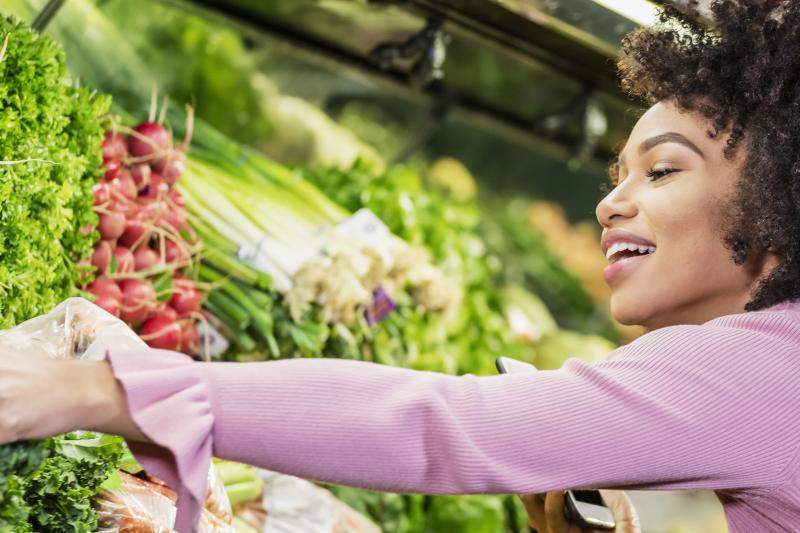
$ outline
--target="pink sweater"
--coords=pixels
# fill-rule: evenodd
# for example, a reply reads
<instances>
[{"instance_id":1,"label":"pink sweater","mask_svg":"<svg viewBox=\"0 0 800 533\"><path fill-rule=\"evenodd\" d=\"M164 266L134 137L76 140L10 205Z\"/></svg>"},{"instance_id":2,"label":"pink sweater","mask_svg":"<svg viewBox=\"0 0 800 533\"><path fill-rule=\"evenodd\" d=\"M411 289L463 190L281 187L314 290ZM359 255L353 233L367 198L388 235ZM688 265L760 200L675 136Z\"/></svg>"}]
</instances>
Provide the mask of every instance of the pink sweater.
<instances>
[{"instance_id":1,"label":"pink sweater","mask_svg":"<svg viewBox=\"0 0 800 533\"><path fill-rule=\"evenodd\" d=\"M537 493L568 488L713 489L722 501L731 533L800 531L800 414L800 299L761 311L720 317L700 326L673 326L654 331L614 351L605 363L592 365L572 358L558 371L486 377L444 375L343 360L309 359L259 363L199 363L166 351L109 354L116 375L127 392L133 417L145 434L158 444L133 448L146 468L180 490L179 532L191 532L204 497L206 474L211 454L310 479L387 491L422 493Z\"/></svg>"}]
</instances>

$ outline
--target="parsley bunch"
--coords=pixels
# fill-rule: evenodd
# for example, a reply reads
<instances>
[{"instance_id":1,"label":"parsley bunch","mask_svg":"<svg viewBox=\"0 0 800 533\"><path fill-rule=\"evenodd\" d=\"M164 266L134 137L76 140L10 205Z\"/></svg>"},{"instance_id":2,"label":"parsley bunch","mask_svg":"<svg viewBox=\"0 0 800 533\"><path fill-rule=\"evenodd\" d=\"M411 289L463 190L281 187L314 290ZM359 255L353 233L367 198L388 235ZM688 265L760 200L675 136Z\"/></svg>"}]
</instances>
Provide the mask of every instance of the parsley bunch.
<instances>
[{"instance_id":1,"label":"parsley bunch","mask_svg":"<svg viewBox=\"0 0 800 533\"><path fill-rule=\"evenodd\" d=\"M73 293L79 279L78 261L88 256L97 237L96 231L81 231L98 221L92 210L93 199L90 189L99 177L101 162L102 120L111 104L108 97L94 95L86 89L77 87L68 76L63 50L59 44L34 32L16 19L0 17L0 42L6 42L5 52L0 61L0 203L0 328L6 328L26 319L46 312Z\"/></svg>"},{"instance_id":2,"label":"parsley bunch","mask_svg":"<svg viewBox=\"0 0 800 533\"><path fill-rule=\"evenodd\" d=\"M21 533L37 531L45 531L53 533L89 533L97 530L98 515L91 505L91 497L98 492L102 484L111 482L124 452L124 443L120 437L71 434L36 442L23 442L0 446L0 533Z\"/></svg>"}]
</instances>

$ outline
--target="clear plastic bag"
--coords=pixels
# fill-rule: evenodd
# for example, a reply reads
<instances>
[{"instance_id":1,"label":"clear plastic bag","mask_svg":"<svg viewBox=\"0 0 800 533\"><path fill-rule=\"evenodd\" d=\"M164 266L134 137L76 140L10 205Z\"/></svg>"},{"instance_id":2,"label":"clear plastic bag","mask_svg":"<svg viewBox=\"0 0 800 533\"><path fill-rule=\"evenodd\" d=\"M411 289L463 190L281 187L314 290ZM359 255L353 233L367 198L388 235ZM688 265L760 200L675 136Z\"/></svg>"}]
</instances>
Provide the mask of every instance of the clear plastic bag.
<instances>
[{"instance_id":1,"label":"clear plastic bag","mask_svg":"<svg viewBox=\"0 0 800 533\"><path fill-rule=\"evenodd\" d=\"M251 526L260 525L258 531L265 533L381 533L380 527L336 498L332 493L306 480L282 474L259 470L259 474L264 481L264 493L260 505L261 515L252 506L243 510L237 507L237 516ZM260 517L266 517L262 523Z\"/></svg>"},{"instance_id":2,"label":"clear plastic bag","mask_svg":"<svg viewBox=\"0 0 800 533\"><path fill-rule=\"evenodd\" d=\"M177 497L175 493L163 485L147 481L123 472L119 472L122 482L122 489L102 491L92 499L99 516L99 524L98 533L173 533L177 510L175 504Z\"/></svg>"},{"instance_id":3,"label":"clear plastic bag","mask_svg":"<svg viewBox=\"0 0 800 533\"><path fill-rule=\"evenodd\" d=\"M30 353L40 353L52 358L77 358L89 360L104 360L107 349L112 346L116 348L133 349L146 347L145 343L123 322L99 307L82 298L68 298L47 314L36 317L7 330L0 331L0 344L7 345L23 351L27 348Z\"/></svg>"},{"instance_id":4,"label":"clear plastic bag","mask_svg":"<svg viewBox=\"0 0 800 533\"><path fill-rule=\"evenodd\" d=\"M202 512L198 526L197 533L236 533L236 531L230 523L223 520L205 507Z\"/></svg>"},{"instance_id":5,"label":"clear plastic bag","mask_svg":"<svg viewBox=\"0 0 800 533\"><path fill-rule=\"evenodd\" d=\"M207 490L207 494L204 508L217 517L226 524L230 524L232 520L233 514L230 502L224 485L213 463L209 467Z\"/></svg>"}]
</instances>

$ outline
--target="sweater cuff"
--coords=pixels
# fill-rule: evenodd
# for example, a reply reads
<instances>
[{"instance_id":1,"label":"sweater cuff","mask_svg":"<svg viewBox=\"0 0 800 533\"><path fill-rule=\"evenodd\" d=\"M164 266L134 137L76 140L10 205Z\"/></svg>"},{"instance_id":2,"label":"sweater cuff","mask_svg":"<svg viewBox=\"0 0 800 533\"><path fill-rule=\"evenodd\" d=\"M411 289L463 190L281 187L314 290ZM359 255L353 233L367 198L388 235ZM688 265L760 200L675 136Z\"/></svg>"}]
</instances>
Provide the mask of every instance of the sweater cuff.
<instances>
[{"instance_id":1,"label":"sweater cuff","mask_svg":"<svg viewBox=\"0 0 800 533\"><path fill-rule=\"evenodd\" d=\"M207 387L195 362L185 355L162 350L149 350L125 351L112 349L106 354L115 376L125 391L132 420L154 444L129 443L131 450L147 472L161 479L178 493L178 506L176 529L179 533L190 533L194 531L206 497L207 481L212 452L212 432L214 420Z\"/></svg>"}]
</instances>

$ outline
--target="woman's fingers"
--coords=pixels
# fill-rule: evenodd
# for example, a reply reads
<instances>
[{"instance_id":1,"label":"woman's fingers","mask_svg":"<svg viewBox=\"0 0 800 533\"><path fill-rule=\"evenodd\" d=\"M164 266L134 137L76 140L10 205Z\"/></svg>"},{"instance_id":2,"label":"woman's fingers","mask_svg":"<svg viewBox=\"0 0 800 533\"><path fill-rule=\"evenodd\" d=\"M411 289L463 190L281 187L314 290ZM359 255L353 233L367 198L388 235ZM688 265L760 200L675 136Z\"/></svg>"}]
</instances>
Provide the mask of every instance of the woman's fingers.
<instances>
[{"instance_id":1,"label":"woman's fingers","mask_svg":"<svg viewBox=\"0 0 800 533\"><path fill-rule=\"evenodd\" d=\"M565 497L563 491L555 491L546 493L544 504L545 517L547 521L547 533L581 533L580 528L574 524L568 522L564 510L564 501Z\"/></svg>"},{"instance_id":2,"label":"woman's fingers","mask_svg":"<svg viewBox=\"0 0 800 533\"><path fill-rule=\"evenodd\" d=\"M617 533L641 533L641 528L638 515L632 503L625 492L620 490L600 490L603 499L611 511L617 525L616 529Z\"/></svg>"},{"instance_id":3,"label":"woman's fingers","mask_svg":"<svg viewBox=\"0 0 800 533\"><path fill-rule=\"evenodd\" d=\"M519 495L525 507L528 517L529 526L533 528L539 533L582 533L580 529L575 525L568 522L564 513L564 494L561 490L544 494Z\"/></svg>"},{"instance_id":4,"label":"woman's fingers","mask_svg":"<svg viewBox=\"0 0 800 533\"><path fill-rule=\"evenodd\" d=\"M545 494L530 494L526 495L519 495L528 515L528 525L540 533L547 533L547 526L545 517L544 504Z\"/></svg>"}]
</instances>

